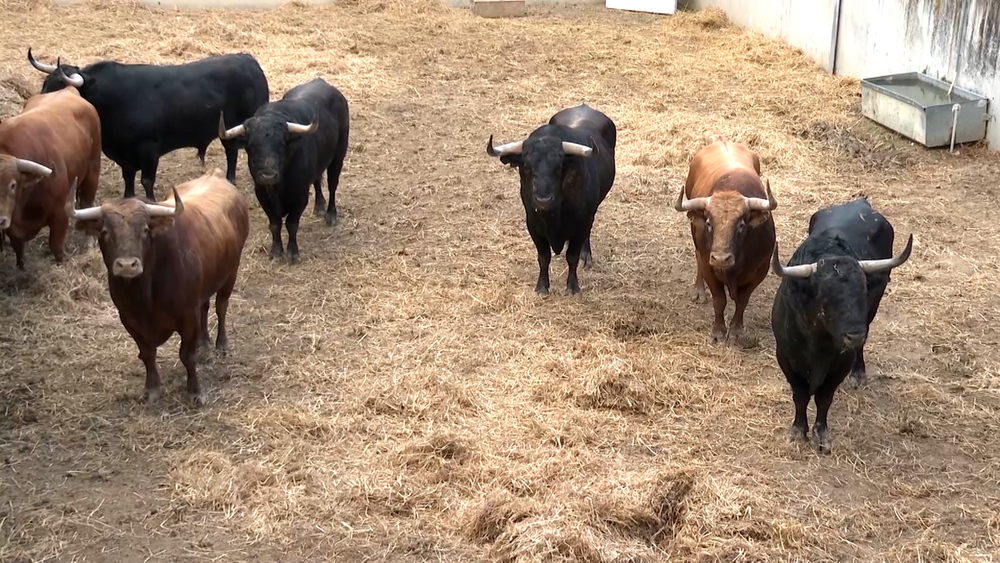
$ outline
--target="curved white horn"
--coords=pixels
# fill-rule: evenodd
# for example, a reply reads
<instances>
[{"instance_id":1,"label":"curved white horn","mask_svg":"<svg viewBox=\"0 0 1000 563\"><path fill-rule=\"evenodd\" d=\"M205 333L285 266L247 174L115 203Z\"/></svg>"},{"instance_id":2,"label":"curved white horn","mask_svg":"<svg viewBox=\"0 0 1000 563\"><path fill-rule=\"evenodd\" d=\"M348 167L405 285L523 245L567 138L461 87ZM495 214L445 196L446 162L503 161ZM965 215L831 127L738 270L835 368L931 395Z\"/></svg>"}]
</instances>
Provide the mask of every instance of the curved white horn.
<instances>
[{"instance_id":1,"label":"curved white horn","mask_svg":"<svg viewBox=\"0 0 1000 563\"><path fill-rule=\"evenodd\" d=\"M899 254L889 259L869 260L860 260L859 264L864 272L871 274L880 273L899 266L908 260L912 249L913 236L911 232L906 246Z\"/></svg>"},{"instance_id":2,"label":"curved white horn","mask_svg":"<svg viewBox=\"0 0 1000 563\"><path fill-rule=\"evenodd\" d=\"M782 266L779 257L778 244L775 242L771 263L772 269L779 277L807 278L816 272L817 266L815 263L806 264L791 266Z\"/></svg>"},{"instance_id":3,"label":"curved white horn","mask_svg":"<svg viewBox=\"0 0 1000 563\"><path fill-rule=\"evenodd\" d=\"M45 177L50 176L53 172L50 168L30 160L17 158L15 161L18 172L28 174L32 174Z\"/></svg>"},{"instance_id":4,"label":"curved white horn","mask_svg":"<svg viewBox=\"0 0 1000 563\"><path fill-rule=\"evenodd\" d=\"M593 152L593 148L580 144L563 141L562 143L562 147L565 154L585 157L589 157Z\"/></svg>"},{"instance_id":5,"label":"curved white horn","mask_svg":"<svg viewBox=\"0 0 1000 563\"><path fill-rule=\"evenodd\" d=\"M84 84L84 78L78 73L74 73L68 77L61 68L61 59L57 58L57 66L53 73L67 84L80 89Z\"/></svg>"},{"instance_id":6,"label":"curved white horn","mask_svg":"<svg viewBox=\"0 0 1000 563\"><path fill-rule=\"evenodd\" d=\"M770 188L768 178L766 185L766 190L767 198L744 198L747 207L751 210L762 211L771 211L777 208L777 202Z\"/></svg>"},{"instance_id":7,"label":"curved white horn","mask_svg":"<svg viewBox=\"0 0 1000 563\"><path fill-rule=\"evenodd\" d=\"M69 190L65 206L65 210L68 218L76 220L90 220L100 218L102 214L102 210L100 206L77 210L75 207L76 199L76 191L78 183L78 178L74 178Z\"/></svg>"},{"instance_id":8,"label":"curved white horn","mask_svg":"<svg viewBox=\"0 0 1000 563\"><path fill-rule=\"evenodd\" d=\"M227 140L244 135L245 133L245 129L243 124L238 125L228 130L225 128L223 115L220 111L219 128L218 134L220 139Z\"/></svg>"},{"instance_id":9,"label":"curved white horn","mask_svg":"<svg viewBox=\"0 0 1000 563\"><path fill-rule=\"evenodd\" d=\"M157 204L144 204L145 209L150 217L175 217L182 214L184 207L183 203L177 191L176 187L172 187L175 206L173 207L169 207Z\"/></svg>"},{"instance_id":10,"label":"curved white horn","mask_svg":"<svg viewBox=\"0 0 1000 563\"><path fill-rule=\"evenodd\" d=\"M315 120L308 125L304 125L296 123L291 122L287 122L288 132L294 134L306 134L314 132L318 129L318 122L319 121Z\"/></svg>"},{"instance_id":11,"label":"curved white horn","mask_svg":"<svg viewBox=\"0 0 1000 563\"><path fill-rule=\"evenodd\" d=\"M487 155L497 157L512 154L521 154L524 140L509 143L494 147L493 144L493 138L492 134L489 138L487 145Z\"/></svg>"},{"instance_id":12,"label":"curved white horn","mask_svg":"<svg viewBox=\"0 0 1000 563\"><path fill-rule=\"evenodd\" d=\"M30 64L36 69L46 74L50 74L56 70L57 66L53 65L43 64L38 61L33 57L31 47L29 47L27 56Z\"/></svg>"},{"instance_id":13,"label":"curved white horn","mask_svg":"<svg viewBox=\"0 0 1000 563\"><path fill-rule=\"evenodd\" d=\"M686 199L686 187L682 187L674 206L677 211L690 211L701 210L706 209L712 196L706 197L702 197L691 199Z\"/></svg>"}]
</instances>

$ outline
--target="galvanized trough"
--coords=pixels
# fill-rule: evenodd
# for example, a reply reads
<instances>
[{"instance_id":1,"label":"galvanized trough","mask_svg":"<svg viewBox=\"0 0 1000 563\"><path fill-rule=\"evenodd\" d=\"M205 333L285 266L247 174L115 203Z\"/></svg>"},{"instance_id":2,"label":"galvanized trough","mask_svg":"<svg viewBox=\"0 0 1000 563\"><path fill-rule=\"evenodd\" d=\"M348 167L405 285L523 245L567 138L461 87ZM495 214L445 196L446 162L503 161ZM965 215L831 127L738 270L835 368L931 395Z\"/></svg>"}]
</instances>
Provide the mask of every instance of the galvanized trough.
<instances>
[{"instance_id":1,"label":"galvanized trough","mask_svg":"<svg viewBox=\"0 0 1000 563\"><path fill-rule=\"evenodd\" d=\"M861 81L863 115L927 147L935 147L979 141L985 138L988 100L972 92L956 87L952 88L949 96L950 84L918 72L912 72L865 79Z\"/></svg>"}]
</instances>

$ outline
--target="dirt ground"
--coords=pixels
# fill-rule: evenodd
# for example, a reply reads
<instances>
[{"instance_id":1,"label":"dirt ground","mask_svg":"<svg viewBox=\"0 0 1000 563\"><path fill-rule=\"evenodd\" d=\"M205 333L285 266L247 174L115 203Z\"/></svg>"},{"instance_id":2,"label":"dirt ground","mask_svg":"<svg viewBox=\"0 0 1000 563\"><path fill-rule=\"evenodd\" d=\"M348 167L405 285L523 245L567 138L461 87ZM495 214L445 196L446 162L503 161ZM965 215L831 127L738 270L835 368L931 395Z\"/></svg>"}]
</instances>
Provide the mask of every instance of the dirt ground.
<instances>
[{"instance_id":1,"label":"dirt ground","mask_svg":"<svg viewBox=\"0 0 1000 563\"><path fill-rule=\"evenodd\" d=\"M209 405L198 411L185 402L176 337L159 349L165 396L155 407L142 404L143 368L110 300L100 252L85 253L75 233L66 265L55 266L46 248L47 231L29 245L26 272L16 271L10 247L0 258L0 560L7 561L690 561L989 561L1000 551L1000 353L998 345L998 158L981 147L962 147L957 155L921 148L861 118L858 82L827 75L798 51L728 25L717 11L659 16L586 7L534 9L528 18L489 21L429 0L345 0L335 6L286 6L276 11L160 11L112 0L71 7L12 0L0 3L0 101L4 118L40 87L42 76L25 62L27 46L43 61L179 62L230 51L252 52L268 75L272 99L319 74L341 89L352 104L351 143L338 197L341 223L332 229L310 214L300 230L301 265L268 261L269 235L241 153L237 184L252 206L251 232L229 314L231 357L207 357L199 369ZM690 302L694 258L687 220L671 208L693 151L722 134L756 149L780 205L775 215L783 261L791 256L816 208L865 194L896 226L898 251L909 232L915 233L914 255L894 276L870 335L868 386L838 391L831 414L832 455L785 441L793 412L789 389L775 363L768 315L778 280L771 274L749 303L746 331L759 342L746 349L710 345L711 307ZM501 143L523 137L559 109L583 102L606 112L618 123L617 179L593 229L595 266L581 272L582 297L564 297L565 261L553 260L553 296L541 299L533 291L537 265L517 193L517 175L484 153L490 133ZM190 148L161 160L157 194L204 171ZM106 160L99 199L122 196L121 171ZM208 167L225 167L217 142L209 150Z\"/></svg>"}]
</instances>

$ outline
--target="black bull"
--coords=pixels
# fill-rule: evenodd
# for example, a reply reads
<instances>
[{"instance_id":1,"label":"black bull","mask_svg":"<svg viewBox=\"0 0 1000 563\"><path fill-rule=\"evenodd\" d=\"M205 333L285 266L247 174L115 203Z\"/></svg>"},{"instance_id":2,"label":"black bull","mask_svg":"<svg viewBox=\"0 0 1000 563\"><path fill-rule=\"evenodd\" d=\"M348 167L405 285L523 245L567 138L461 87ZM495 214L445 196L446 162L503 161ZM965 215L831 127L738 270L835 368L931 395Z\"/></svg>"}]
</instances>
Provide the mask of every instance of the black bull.
<instances>
[{"instance_id":1,"label":"black bull","mask_svg":"<svg viewBox=\"0 0 1000 563\"><path fill-rule=\"evenodd\" d=\"M198 157L204 162L207 147L217 136L216 122L221 111L230 126L241 123L268 101L268 82L259 64L251 55L240 53L215 56L184 64L173 65L124 64L113 61L100 61L81 68L65 64L47 65L34 60L29 47L28 60L33 67L46 74L41 91L47 93L64 88L67 84L75 86L83 97L94 106L100 117L102 133L102 150L107 157L121 167L125 187L124 197L135 195L135 174L141 170L141 182L147 198L155 201L154 186L160 157L177 149L191 147L196 148ZM226 179L234 184L240 141L222 141L227 157Z\"/></svg>"},{"instance_id":2,"label":"black bull","mask_svg":"<svg viewBox=\"0 0 1000 563\"><path fill-rule=\"evenodd\" d=\"M601 112L582 104L556 113L547 124L535 129L526 139L494 147L492 135L488 141L487 154L500 158L501 162L519 170L521 199L525 210L527 228L537 250L539 269L536 291L541 294L548 294L551 251L559 255L568 244L566 255L568 269L566 294L580 293L577 270L581 257L585 267L592 263L590 236L597 210L611 189L615 176L616 126L610 118Z\"/></svg>"},{"instance_id":3,"label":"black bull","mask_svg":"<svg viewBox=\"0 0 1000 563\"><path fill-rule=\"evenodd\" d=\"M890 277L890 271L908 259L912 249L912 234L901 254L892 257L894 231L887 219L872 208L866 198L859 199L819 210L811 217L808 236L794 253L787 266L781 265L776 244L771 267L782 279L773 304L771 322L776 344L776 359L791 388L795 407L795 418L790 430L790 439L805 440L808 426L806 411L810 398L814 397L817 411L813 432L821 451L829 452L832 445L827 428L827 415L837 388L851 372L859 385L864 379L863 347Z\"/></svg>"}]
</instances>

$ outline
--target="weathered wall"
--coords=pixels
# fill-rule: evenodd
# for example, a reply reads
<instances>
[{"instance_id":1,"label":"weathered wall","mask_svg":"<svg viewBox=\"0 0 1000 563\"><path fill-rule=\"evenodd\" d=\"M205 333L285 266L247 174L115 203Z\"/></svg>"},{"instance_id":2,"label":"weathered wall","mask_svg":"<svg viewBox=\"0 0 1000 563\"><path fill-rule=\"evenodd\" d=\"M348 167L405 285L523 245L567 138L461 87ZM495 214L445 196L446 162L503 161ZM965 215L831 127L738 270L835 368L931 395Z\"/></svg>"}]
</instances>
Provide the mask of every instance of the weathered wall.
<instances>
[{"instance_id":1,"label":"weathered wall","mask_svg":"<svg viewBox=\"0 0 1000 563\"><path fill-rule=\"evenodd\" d=\"M1000 81L997 77L997 69L1000 64L1000 0L758 0L751 2L736 0L689 0L690 8L721 7L733 23L782 39L802 49L822 66L838 74L862 78L913 71L921 71L989 98L991 120L987 128L987 142L992 149L1000 149L1000 126L994 117L1000 109ZM839 29L833 16L839 1ZM836 31L835 58L830 47ZM821 49L825 39L827 50Z\"/></svg>"},{"instance_id":2,"label":"weathered wall","mask_svg":"<svg viewBox=\"0 0 1000 563\"><path fill-rule=\"evenodd\" d=\"M770 37L783 39L790 44L797 46L827 70L831 70L833 47L834 18L838 0L689 0L678 4L691 9L702 9L712 5L721 8L733 24L758 31Z\"/></svg>"},{"instance_id":3,"label":"weathered wall","mask_svg":"<svg viewBox=\"0 0 1000 563\"><path fill-rule=\"evenodd\" d=\"M528 6L542 5L561 4L597 4L604 5L605 0L525 0L525 5ZM449 5L457 7L471 7L471 0L445 0Z\"/></svg>"}]
</instances>

